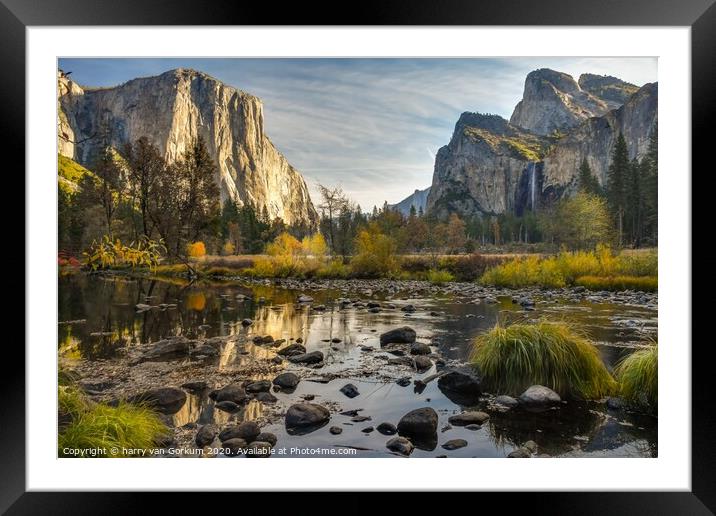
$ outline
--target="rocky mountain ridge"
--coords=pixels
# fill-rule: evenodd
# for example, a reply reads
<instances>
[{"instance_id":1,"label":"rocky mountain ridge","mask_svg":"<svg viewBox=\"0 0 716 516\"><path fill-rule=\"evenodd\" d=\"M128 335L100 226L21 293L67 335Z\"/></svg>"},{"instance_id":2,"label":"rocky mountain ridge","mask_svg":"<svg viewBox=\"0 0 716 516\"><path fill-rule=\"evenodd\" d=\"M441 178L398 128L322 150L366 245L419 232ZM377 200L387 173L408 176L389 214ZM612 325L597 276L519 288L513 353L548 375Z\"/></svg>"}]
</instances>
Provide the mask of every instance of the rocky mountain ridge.
<instances>
[{"instance_id":1,"label":"rocky mountain ridge","mask_svg":"<svg viewBox=\"0 0 716 516\"><path fill-rule=\"evenodd\" d=\"M462 215L513 213L521 216L526 210L537 210L541 204L575 191L578 171L582 159L586 159L601 185L605 184L612 151L619 133L625 136L630 158L641 157L646 151L650 135L657 119L658 83L646 84L640 88L613 77L582 74L579 83L567 74L541 68L527 75L523 98L517 106L509 122L500 116L475 113L463 113L456 124L450 142L439 150L436 156L433 178L426 210L442 217L454 211Z\"/></svg>"}]
</instances>

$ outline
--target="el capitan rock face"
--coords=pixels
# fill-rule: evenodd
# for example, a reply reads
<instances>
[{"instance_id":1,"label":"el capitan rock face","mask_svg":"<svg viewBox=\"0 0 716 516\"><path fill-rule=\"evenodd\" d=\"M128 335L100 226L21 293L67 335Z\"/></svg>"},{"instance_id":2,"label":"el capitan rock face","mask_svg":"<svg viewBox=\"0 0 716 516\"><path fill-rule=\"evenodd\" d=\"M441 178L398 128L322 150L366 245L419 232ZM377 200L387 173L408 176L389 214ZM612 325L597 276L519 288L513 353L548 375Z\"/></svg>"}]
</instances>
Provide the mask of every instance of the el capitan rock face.
<instances>
[{"instance_id":1,"label":"el capitan rock face","mask_svg":"<svg viewBox=\"0 0 716 516\"><path fill-rule=\"evenodd\" d=\"M428 195L430 191L430 187L422 190L415 189L415 192L398 203L393 205L389 205L390 208L397 210L406 216L410 214L411 207L415 208L416 212L418 212L422 209L424 211L426 207Z\"/></svg>"},{"instance_id":2,"label":"el capitan rock face","mask_svg":"<svg viewBox=\"0 0 716 516\"><path fill-rule=\"evenodd\" d=\"M203 73L188 69L175 69L154 77L138 78L112 88L83 88L62 75L58 79L59 111L58 132L59 152L90 168L101 142L97 135L107 133L110 146L120 149L126 143L146 136L170 162L178 159L196 137L202 137L219 168L217 180L223 200L230 198L242 204L250 202L260 210L265 207L271 218L280 217L288 224L316 225L318 218L302 176L274 146L264 132L263 106L260 99L223 83Z\"/></svg>"},{"instance_id":3,"label":"el capitan rock face","mask_svg":"<svg viewBox=\"0 0 716 516\"><path fill-rule=\"evenodd\" d=\"M443 218L454 212L466 217L507 213L522 215L526 210L539 209L540 205L576 191L578 171L582 159L586 159L600 184L605 185L611 155L619 133L624 134L630 158L640 158L646 153L651 133L657 119L658 83L646 84L640 88L612 77L583 74L580 79L583 89L570 75L543 69L529 74L525 85L525 97L517 106L510 122L496 115L463 113L457 123L449 144L441 148L436 156L433 180L427 202L427 211ZM614 109L607 109L607 105L617 105L622 97L627 100ZM552 135L556 128L560 135Z\"/></svg>"}]
</instances>

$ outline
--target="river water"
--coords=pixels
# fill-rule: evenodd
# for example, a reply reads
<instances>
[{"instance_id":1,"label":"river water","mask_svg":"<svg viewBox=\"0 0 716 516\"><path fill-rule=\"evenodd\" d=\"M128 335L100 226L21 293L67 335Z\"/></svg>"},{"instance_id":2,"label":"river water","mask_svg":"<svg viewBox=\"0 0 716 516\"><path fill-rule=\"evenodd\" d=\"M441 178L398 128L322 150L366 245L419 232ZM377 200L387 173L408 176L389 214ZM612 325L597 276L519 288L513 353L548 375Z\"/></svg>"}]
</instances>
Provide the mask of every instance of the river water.
<instances>
[{"instance_id":1,"label":"river water","mask_svg":"<svg viewBox=\"0 0 716 516\"><path fill-rule=\"evenodd\" d=\"M359 457L392 457L384 445L390 437L368 429L386 421L396 425L401 416L415 408L430 406L439 414L438 442L421 444L411 457L503 457L529 440L536 442L540 456L652 457L657 455L657 418L608 408L605 403L570 401L557 410L539 414L494 411L488 397L467 407L441 392L435 380L422 389L413 384L403 387L394 380L407 376L412 381L435 374L436 367L421 373L404 366L389 366L379 344L379 333L407 324L417 332L418 341L430 344L436 355L452 366L466 362L474 338L497 323L546 317L576 322L592 337L608 369L657 331L657 312L655 298L632 304L612 295L597 296L531 292L536 308L528 312L512 299L514 292L497 292L497 303L473 302L473 293L461 294L460 289L410 285L403 290L398 282L331 282L317 286L292 284L289 289L270 284L235 281L189 284L185 281L74 274L59 279L58 347L60 362L94 384L92 395L109 401L148 387L179 387L181 380L201 379L215 389L242 379L271 379L284 370L296 372L302 379L294 393L273 392L276 402L252 401L233 415L216 409L207 392L189 393L185 406L168 420L174 427L178 446L191 446L197 427L210 422L222 427L245 420L257 420L264 431L274 433L285 456L304 456L310 448L312 455L333 456L336 449L344 449ZM218 355L198 358L178 357L160 361L135 363L130 358L137 349L176 335L201 340L224 336ZM307 435L289 435L284 428L282 415L291 404L304 401L307 397L331 410L331 423ZM253 343L256 335L285 339L287 344L300 338L308 351L321 350L325 357L323 368L313 369L292 363L273 364L277 348ZM478 430L449 426L446 419L466 409L486 410L491 416ZM360 305L341 306L336 300L347 297L382 304L377 314ZM308 294L326 311L316 311L295 303L299 294ZM440 446L451 439L465 439L469 445L449 452ZM350 381L361 394L351 400L338 390ZM339 412L355 410L371 419L357 423ZM411 303L417 311L407 314L400 309ZM343 428L339 436L328 432L333 425ZM254 322L246 328L240 322L247 318ZM137 309L138 303L152 308Z\"/></svg>"}]
</instances>

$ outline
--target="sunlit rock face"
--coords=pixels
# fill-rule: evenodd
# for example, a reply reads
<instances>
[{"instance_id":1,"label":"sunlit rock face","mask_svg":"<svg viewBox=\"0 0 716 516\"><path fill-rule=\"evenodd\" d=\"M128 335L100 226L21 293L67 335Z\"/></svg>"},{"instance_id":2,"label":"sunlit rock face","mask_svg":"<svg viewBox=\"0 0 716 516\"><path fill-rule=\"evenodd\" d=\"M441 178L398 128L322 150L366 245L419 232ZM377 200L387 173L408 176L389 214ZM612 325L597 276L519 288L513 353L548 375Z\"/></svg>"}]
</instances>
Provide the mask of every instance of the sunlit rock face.
<instances>
[{"instance_id":1,"label":"sunlit rock face","mask_svg":"<svg viewBox=\"0 0 716 516\"><path fill-rule=\"evenodd\" d=\"M462 216L511 212L521 213L527 206L528 191L534 183L536 191L540 177L538 164L551 142L550 138L530 133L508 122L499 116L474 113L463 113L457 123L449 144L441 148L436 156L433 180L427 200L427 211L443 218L448 214L455 212Z\"/></svg>"},{"instance_id":2,"label":"sunlit rock face","mask_svg":"<svg viewBox=\"0 0 716 516\"><path fill-rule=\"evenodd\" d=\"M625 104L601 117L589 119L559 140L544 158L544 166L543 189L572 193L576 189L578 170L583 158L587 160L593 173L602 185L607 184L607 174L613 150L620 132L625 138L630 159L641 159L647 151L651 134L657 119L658 95L658 83L649 83L640 88Z\"/></svg>"},{"instance_id":3,"label":"sunlit rock face","mask_svg":"<svg viewBox=\"0 0 716 516\"><path fill-rule=\"evenodd\" d=\"M517 104L510 119L511 123L538 134L549 135L556 131L563 131L571 129L590 117L604 115L610 108L606 102L586 91L581 89L579 84L568 74L548 69L540 69L529 73L526 78L522 100Z\"/></svg>"},{"instance_id":4,"label":"sunlit rock face","mask_svg":"<svg viewBox=\"0 0 716 516\"><path fill-rule=\"evenodd\" d=\"M184 153L195 138L202 137L218 166L217 182L220 188L222 202L229 197L241 204L249 202L261 210L265 208L271 218L279 217L289 224L317 225L317 215L302 176L274 146L264 132L263 106L260 99L223 83L203 73L188 69L175 69L154 77L138 78L112 88L82 88L64 76L58 77L58 101L59 105L58 138L60 153L90 168L103 139L119 150L126 143L145 137L155 144L169 161L174 161Z\"/></svg>"}]
</instances>

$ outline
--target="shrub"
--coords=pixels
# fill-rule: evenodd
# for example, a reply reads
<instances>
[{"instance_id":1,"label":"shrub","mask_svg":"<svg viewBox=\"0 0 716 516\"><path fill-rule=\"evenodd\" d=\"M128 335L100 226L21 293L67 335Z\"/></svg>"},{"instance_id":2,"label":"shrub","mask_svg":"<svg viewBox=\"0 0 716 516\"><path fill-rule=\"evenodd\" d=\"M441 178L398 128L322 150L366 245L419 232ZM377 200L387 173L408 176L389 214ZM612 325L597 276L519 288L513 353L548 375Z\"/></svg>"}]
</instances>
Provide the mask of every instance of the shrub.
<instances>
[{"instance_id":1,"label":"shrub","mask_svg":"<svg viewBox=\"0 0 716 516\"><path fill-rule=\"evenodd\" d=\"M428 281L434 284L442 284L448 282L454 281L455 277L449 272L444 270L437 270L433 269L433 270L428 271L427 276Z\"/></svg>"},{"instance_id":2,"label":"shrub","mask_svg":"<svg viewBox=\"0 0 716 516\"><path fill-rule=\"evenodd\" d=\"M312 235L304 237L300 244L304 255L316 258L324 258L328 251L327 243L322 235L318 232Z\"/></svg>"},{"instance_id":3,"label":"shrub","mask_svg":"<svg viewBox=\"0 0 716 516\"><path fill-rule=\"evenodd\" d=\"M222 255L226 256L230 256L235 254L235 247L233 243L231 242L226 242L222 247Z\"/></svg>"},{"instance_id":4,"label":"shrub","mask_svg":"<svg viewBox=\"0 0 716 516\"><path fill-rule=\"evenodd\" d=\"M486 284L515 288L530 286L544 286L556 288L578 284L587 287L622 290L628 288L651 291L656 289L656 253L632 256L626 255L615 256L608 247L599 245L595 251L562 252L557 255L543 258L535 256L517 258L490 268L481 276L480 281ZM630 280L624 271L629 271L640 274ZM653 273L651 278L641 274ZM604 280L599 283L595 278Z\"/></svg>"},{"instance_id":5,"label":"shrub","mask_svg":"<svg viewBox=\"0 0 716 516\"><path fill-rule=\"evenodd\" d=\"M266 251L269 256L277 256L292 257L301 254L302 250L302 244L294 237L287 232L283 232L277 236L274 240L266 246Z\"/></svg>"},{"instance_id":6,"label":"shrub","mask_svg":"<svg viewBox=\"0 0 716 516\"><path fill-rule=\"evenodd\" d=\"M536 323L514 324L506 327L498 326L476 338L471 359L481 372L483 385L491 392L517 396L530 386L537 384L547 386L564 397L583 399L596 399L612 393L617 385L600 358L596 348L584 335L565 323L542 320Z\"/></svg>"},{"instance_id":7,"label":"shrub","mask_svg":"<svg viewBox=\"0 0 716 516\"><path fill-rule=\"evenodd\" d=\"M476 253L464 256L453 256L441 258L439 262L440 267L450 272L458 281L474 281L480 277L486 270L490 266L497 265L505 260L499 257L489 257Z\"/></svg>"},{"instance_id":8,"label":"shrub","mask_svg":"<svg viewBox=\"0 0 716 516\"><path fill-rule=\"evenodd\" d=\"M196 258L202 257L206 255L206 250L205 245L202 241L198 241L193 243L187 244L187 254L189 257Z\"/></svg>"},{"instance_id":9,"label":"shrub","mask_svg":"<svg viewBox=\"0 0 716 516\"><path fill-rule=\"evenodd\" d=\"M83 253L84 259L84 264L92 270L107 269L118 267L144 267L155 268L159 263L161 256L166 250L162 241L154 241L143 237L137 242L132 242L128 245L123 244L119 239L113 241L106 235L99 241L93 241L88 250Z\"/></svg>"},{"instance_id":10,"label":"shrub","mask_svg":"<svg viewBox=\"0 0 716 516\"><path fill-rule=\"evenodd\" d=\"M156 412L145 406L129 404L121 401L115 408L101 403L89 403L75 387L60 387L58 391L60 417L69 417L69 423L58 435L58 456L74 456L66 452L67 449L97 449L102 451L97 457L124 457L123 449L141 449L145 450L155 447L158 441L167 435L169 431Z\"/></svg>"},{"instance_id":11,"label":"shrub","mask_svg":"<svg viewBox=\"0 0 716 516\"><path fill-rule=\"evenodd\" d=\"M658 407L658 345L655 343L646 349L636 351L620 361L615 369L615 373L620 385L620 392L624 399L633 405L647 410L656 414Z\"/></svg>"},{"instance_id":12,"label":"shrub","mask_svg":"<svg viewBox=\"0 0 716 516\"><path fill-rule=\"evenodd\" d=\"M576 279L575 285L582 286L590 290L604 290L615 291L632 290L654 292L658 290L658 278L647 276L643 277L635 276L610 276L606 277L588 276L583 276Z\"/></svg>"},{"instance_id":13,"label":"shrub","mask_svg":"<svg viewBox=\"0 0 716 516\"><path fill-rule=\"evenodd\" d=\"M366 230L361 230L356 238L356 245L357 253L351 261L351 269L353 274L358 277L368 277L370 278L392 276L398 272L399 266L399 262L395 255L396 249L396 242L388 236L382 233L375 226L371 226Z\"/></svg>"},{"instance_id":14,"label":"shrub","mask_svg":"<svg viewBox=\"0 0 716 516\"><path fill-rule=\"evenodd\" d=\"M345 265L341 259L335 259L325 264L320 266L316 272L316 277L321 278L333 279L338 278L347 278L350 274L350 270L349 266Z\"/></svg>"}]
</instances>

